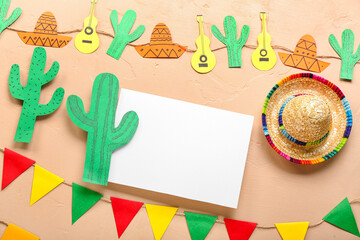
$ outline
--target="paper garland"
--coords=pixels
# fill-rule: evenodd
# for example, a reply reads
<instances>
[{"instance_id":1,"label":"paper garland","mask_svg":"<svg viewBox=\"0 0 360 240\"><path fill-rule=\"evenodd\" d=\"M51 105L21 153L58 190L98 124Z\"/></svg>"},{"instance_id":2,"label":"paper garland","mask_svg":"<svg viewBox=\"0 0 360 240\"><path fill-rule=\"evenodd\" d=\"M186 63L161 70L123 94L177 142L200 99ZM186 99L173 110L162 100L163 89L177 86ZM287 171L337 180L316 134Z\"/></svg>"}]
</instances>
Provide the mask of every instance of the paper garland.
<instances>
[{"instance_id":1,"label":"paper garland","mask_svg":"<svg viewBox=\"0 0 360 240\"><path fill-rule=\"evenodd\" d=\"M22 10L21 8L17 8L13 11L8 19L5 19L6 16L11 2L10 0L0 0L0 34L8 27L12 24L18 19L22 12Z\"/></svg>"},{"instance_id":2,"label":"paper garland","mask_svg":"<svg viewBox=\"0 0 360 240\"><path fill-rule=\"evenodd\" d=\"M40 238L25 230L11 223L10 223L6 229L0 240L39 240Z\"/></svg>"},{"instance_id":3,"label":"paper garland","mask_svg":"<svg viewBox=\"0 0 360 240\"><path fill-rule=\"evenodd\" d=\"M184 213L186 218L187 223L190 234L192 240L204 240L215 223L215 222L218 217L204 214L194 213L185 211Z\"/></svg>"},{"instance_id":4,"label":"paper garland","mask_svg":"<svg viewBox=\"0 0 360 240\"><path fill-rule=\"evenodd\" d=\"M276 227L283 240L304 240L306 235L309 224L309 222L293 222L291 223L279 223L275 224Z\"/></svg>"},{"instance_id":5,"label":"paper garland","mask_svg":"<svg viewBox=\"0 0 360 240\"><path fill-rule=\"evenodd\" d=\"M257 223L248 222L230 219L224 218L225 225L229 236L230 240L248 240L257 226Z\"/></svg>"},{"instance_id":6,"label":"paper garland","mask_svg":"<svg viewBox=\"0 0 360 240\"><path fill-rule=\"evenodd\" d=\"M178 209L179 208L163 206L149 204L145 204L148 215L153 232L155 240L160 240L162 237L171 221Z\"/></svg>"}]
</instances>

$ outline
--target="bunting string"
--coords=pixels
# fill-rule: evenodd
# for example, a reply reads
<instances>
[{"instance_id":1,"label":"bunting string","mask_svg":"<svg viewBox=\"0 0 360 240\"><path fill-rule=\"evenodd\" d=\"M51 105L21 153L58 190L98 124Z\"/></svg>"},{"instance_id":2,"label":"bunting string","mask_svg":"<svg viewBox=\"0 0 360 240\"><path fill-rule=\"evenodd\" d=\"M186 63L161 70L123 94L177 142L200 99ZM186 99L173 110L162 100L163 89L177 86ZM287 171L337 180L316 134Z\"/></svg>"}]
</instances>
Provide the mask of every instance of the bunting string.
<instances>
[{"instance_id":1,"label":"bunting string","mask_svg":"<svg viewBox=\"0 0 360 240\"><path fill-rule=\"evenodd\" d=\"M7 225L9 224L4 221L0 220L0 224L2 224L6 226L9 226Z\"/></svg>"},{"instance_id":2,"label":"bunting string","mask_svg":"<svg viewBox=\"0 0 360 240\"><path fill-rule=\"evenodd\" d=\"M272 45L272 48L275 49L285 51L291 53L294 51L286 47L278 45ZM82 29L73 29L75 30L59 31L58 30L58 34L66 34L77 33L82 31ZM110 33L106 32L102 30L96 30L97 34L98 34L112 38L114 38L114 35ZM337 56L318 55L317 58L328 59L334 59L341 60L341 58ZM256 49L258 47L255 45L244 44L244 48L252 49ZM17 32L25 31L23 30L17 29L10 27L6 28L11 31ZM215 48L210 50L213 51L220 51L218 50L226 49L226 46ZM197 50L187 48L185 52L191 53L195 53L196 51ZM128 46L135 47L140 45L133 44L129 43ZM143 45L149 45L149 43L145 44L140 44ZM356 62L356 64L360 64L360 60L359 62ZM178 43L173 43L176 44Z\"/></svg>"}]
</instances>

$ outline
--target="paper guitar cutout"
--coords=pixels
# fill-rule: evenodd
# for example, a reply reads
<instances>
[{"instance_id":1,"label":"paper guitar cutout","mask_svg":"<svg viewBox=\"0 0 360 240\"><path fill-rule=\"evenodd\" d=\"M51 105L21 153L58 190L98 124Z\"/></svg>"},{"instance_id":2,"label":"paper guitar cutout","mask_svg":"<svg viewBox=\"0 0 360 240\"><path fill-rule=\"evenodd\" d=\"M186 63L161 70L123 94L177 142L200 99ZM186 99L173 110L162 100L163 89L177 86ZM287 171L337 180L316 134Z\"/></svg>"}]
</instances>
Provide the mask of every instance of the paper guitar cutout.
<instances>
[{"instance_id":1,"label":"paper guitar cutout","mask_svg":"<svg viewBox=\"0 0 360 240\"><path fill-rule=\"evenodd\" d=\"M343 79L352 80L353 78L353 70L354 66L360 59L360 44L355 54L353 54L354 44L354 35L352 30L350 29L345 29L342 34L342 49L340 46L337 40L333 34L332 33L329 37L329 41L331 45L333 48L341 58L341 65L340 78Z\"/></svg>"},{"instance_id":2,"label":"paper guitar cutout","mask_svg":"<svg viewBox=\"0 0 360 240\"><path fill-rule=\"evenodd\" d=\"M8 27L12 24L18 19L22 12L22 10L21 8L17 8L13 11L8 19L5 19L7 13L11 2L10 0L0 0L0 34Z\"/></svg>"},{"instance_id":3,"label":"paper guitar cutout","mask_svg":"<svg viewBox=\"0 0 360 240\"><path fill-rule=\"evenodd\" d=\"M100 43L99 38L96 32L96 29L98 22L97 18L94 15L95 3L96 5L97 0L92 0L92 5L91 9L90 14L84 21L84 27L82 31L75 37L75 47L82 53L91 53L95 51L96 51L99 46Z\"/></svg>"},{"instance_id":4,"label":"paper guitar cutout","mask_svg":"<svg viewBox=\"0 0 360 240\"><path fill-rule=\"evenodd\" d=\"M309 71L318 73L321 72L331 64L317 59L316 60L317 54L317 49L315 41L313 37L309 35L303 35L298 42L293 53L293 54L278 52L279 56L284 65Z\"/></svg>"},{"instance_id":5,"label":"paper guitar cutout","mask_svg":"<svg viewBox=\"0 0 360 240\"><path fill-rule=\"evenodd\" d=\"M265 71L272 69L275 65L277 60L276 55L272 47L271 46L271 37L267 31L266 28L266 15L265 11L260 13L260 17L262 24L262 31L260 35L258 37L258 46L252 55L252 63L254 67L260 70Z\"/></svg>"},{"instance_id":6,"label":"paper guitar cutout","mask_svg":"<svg viewBox=\"0 0 360 240\"><path fill-rule=\"evenodd\" d=\"M114 28L115 36L108 50L107 49L107 54L114 58L118 60L120 57L127 44L136 40L143 34L145 30L145 26L143 25L138 26L136 30L129 34L132 27L136 19L136 15L135 11L131 10L126 11L119 25L118 22L118 15L116 10L113 10L110 15L113 28Z\"/></svg>"},{"instance_id":7,"label":"paper guitar cutout","mask_svg":"<svg viewBox=\"0 0 360 240\"><path fill-rule=\"evenodd\" d=\"M216 62L216 58L213 52L211 51L210 46L210 41L208 37L204 35L203 26L203 16L198 14L197 19L197 20L199 24L199 30L200 34L196 41L197 50L196 51L193 55L191 60L191 64L194 70L200 73L207 73L211 71L215 66Z\"/></svg>"},{"instance_id":8,"label":"paper guitar cutout","mask_svg":"<svg viewBox=\"0 0 360 240\"><path fill-rule=\"evenodd\" d=\"M83 176L83 181L107 186L111 156L112 152L126 144L131 140L135 133L139 122L136 112L132 111L127 112L123 117L119 125L115 128L115 116L119 90L119 85L118 80L115 75L108 73L102 73L97 76L94 82L93 87L90 107L90 111L85 113L83 102L78 96L72 95L67 98L67 111L72 121L80 128L88 132L85 164Z\"/></svg>"},{"instance_id":9,"label":"paper guitar cutout","mask_svg":"<svg viewBox=\"0 0 360 240\"><path fill-rule=\"evenodd\" d=\"M141 45L139 46L135 46L135 50L144 58L179 58L186 50L188 46L182 46L173 43L170 31L168 27L163 23L158 23L153 30L150 41L150 44Z\"/></svg>"},{"instance_id":10,"label":"paper guitar cutout","mask_svg":"<svg viewBox=\"0 0 360 240\"><path fill-rule=\"evenodd\" d=\"M47 115L55 111L60 105L64 96L64 88L57 88L48 104L39 104L40 95L42 86L53 80L58 73L59 69L59 63L55 61L48 72L44 74L46 59L46 52L44 48L40 47L36 47L34 50L30 66L26 87L22 86L20 80L19 65L15 64L11 67L9 78L9 88L12 96L23 101L23 106L20 117L14 141L30 143L32 137L35 123L37 116Z\"/></svg>"},{"instance_id":11,"label":"paper guitar cutout","mask_svg":"<svg viewBox=\"0 0 360 240\"><path fill-rule=\"evenodd\" d=\"M19 31L18 34L20 38L24 43L28 45L32 45L48 47L61 48L67 45L71 41L72 37L64 36L57 34L57 24L56 20L54 16L51 12L46 12L41 15L36 24L33 32L25 32Z\"/></svg>"},{"instance_id":12,"label":"paper guitar cutout","mask_svg":"<svg viewBox=\"0 0 360 240\"><path fill-rule=\"evenodd\" d=\"M222 35L218 28L214 24L211 29L213 33L216 38L226 45L228 52L228 60L230 68L241 67L242 64L241 59L241 51L246 42L248 38L249 32L249 25L244 25L242 29L240 38L237 40L237 25L235 20L233 16L226 16L224 19L225 36Z\"/></svg>"}]
</instances>

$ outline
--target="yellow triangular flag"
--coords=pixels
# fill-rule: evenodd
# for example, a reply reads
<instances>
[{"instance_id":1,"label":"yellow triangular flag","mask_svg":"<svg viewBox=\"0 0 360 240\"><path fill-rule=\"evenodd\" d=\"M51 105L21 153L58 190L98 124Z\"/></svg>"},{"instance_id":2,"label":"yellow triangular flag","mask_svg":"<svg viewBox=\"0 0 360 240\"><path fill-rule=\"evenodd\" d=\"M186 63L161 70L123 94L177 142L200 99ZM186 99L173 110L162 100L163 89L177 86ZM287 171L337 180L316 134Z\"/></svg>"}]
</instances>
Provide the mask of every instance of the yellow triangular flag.
<instances>
[{"instance_id":1,"label":"yellow triangular flag","mask_svg":"<svg viewBox=\"0 0 360 240\"><path fill-rule=\"evenodd\" d=\"M6 229L0 240L39 240L40 238L36 236L31 233L26 231L15 225L11 223L10 223Z\"/></svg>"},{"instance_id":2,"label":"yellow triangular flag","mask_svg":"<svg viewBox=\"0 0 360 240\"><path fill-rule=\"evenodd\" d=\"M291 223L279 223L275 224L276 227L283 240L304 240L306 235L309 224L309 222L293 222Z\"/></svg>"},{"instance_id":3,"label":"yellow triangular flag","mask_svg":"<svg viewBox=\"0 0 360 240\"><path fill-rule=\"evenodd\" d=\"M179 208L162 206L157 205L145 204L148 215L151 225L154 234L155 240L160 240L178 209Z\"/></svg>"},{"instance_id":4,"label":"yellow triangular flag","mask_svg":"<svg viewBox=\"0 0 360 240\"><path fill-rule=\"evenodd\" d=\"M65 180L61 178L52 173L45 169L37 165L35 165L32 188L30 204L30 206L33 204L45 195L55 188Z\"/></svg>"}]
</instances>

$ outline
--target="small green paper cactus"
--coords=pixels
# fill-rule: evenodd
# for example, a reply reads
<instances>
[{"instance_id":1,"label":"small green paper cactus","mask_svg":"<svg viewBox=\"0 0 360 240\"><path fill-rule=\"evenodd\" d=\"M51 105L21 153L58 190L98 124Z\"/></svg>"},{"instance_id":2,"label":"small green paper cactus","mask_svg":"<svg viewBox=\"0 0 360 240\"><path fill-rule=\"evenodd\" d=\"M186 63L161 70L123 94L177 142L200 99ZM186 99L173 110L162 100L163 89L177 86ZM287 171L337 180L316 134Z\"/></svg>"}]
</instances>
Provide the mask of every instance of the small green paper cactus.
<instances>
[{"instance_id":1,"label":"small green paper cactus","mask_svg":"<svg viewBox=\"0 0 360 240\"><path fill-rule=\"evenodd\" d=\"M230 68L237 67L241 67L242 64L241 59L241 51L246 42L248 38L249 32L249 25L244 25L242 29L240 38L237 41L237 25L235 20L233 16L226 16L224 19L224 24L225 36L222 35L218 28L214 25L212 25L212 31L215 37L226 45L228 52L228 60Z\"/></svg>"},{"instance_id":2,"label":"small green paper cactus","mask_svg":"<svg viewBox=\"0 0 360 240\"><path fill-rule=\"evenodd\" d=\"M44 74L46 59L46 53L45 49L41 47L36 47L34 51L31 62L26 87L22 86L20 81L19 66L16 64L12 65L9 77L9 88L13 97L18 99L23 100L23 106L20 117L14 141L29 143L31 140L37 116L47 115L53 112L58 108L62 101L64 96L64 88L57 88L50 101L46 104L39 104L40 95L41 91L41 87L51 81L57 74L59 70L59 63L55 61L48 72Z\"/></svg>"},{"instance_id":3,"label":"small green paper cactus","mask_svg":"<svg viewBox=\"0 0 360 240\"><path fill-rule=\"evenodd\" d=\"M22 11L21 8L17 8L13 11L8 19L5 19L6 15L8 11L11 0L0 0L0 34L1 34L3 30L4 30L13 23L14 23L21 14Z\"/></svg>"},{"instance_id":4,"label":"small green paper cactus","mask_svg":"<svg viewBox=\"0 0 360 240\"><path fill-rule=\"evenodd\" d=\"M114 28L115 36L108 50L107 49L107 54L118 60L120 57L127 44L136 40L143 34L145 30L145 26L143 25L138 26L137 29L130 34L129 33L136 19L136 15L135 11L131 10L126 11L119 25L118 22L118 15L116 10L111 11L111 20L113 28Z\"/></svg>"},{"instance_id":5,"label":"small green paper cactus","mask_svg":"<svg viewBox=\"0 0 360 240\"><path fill-rule=\"evenodd\" d=\"M353 78L353 70L354 66L360 59L360 44L355 54L353 54L354 44L354 35L351 29L345 29L342 34L342 49L340 46L337 40L333 34L332 33L329 37L329 41L331 45L341 58L341 67L340 78L343 79L352 80Z\"/></svg>"},{"instance_id":6,"label":"small green paper cactus","mask_svg":"<svg viewBox=\"0 0 360 240\"><path fill-rule=\"evenodd\" d=\"M108 73L102 73L97 76L94 82L93 87L90 108L89 112L85 114L83 102L78 96L72 95L67 98L67 111L72 121L79 127L88 132L85 164L83 176L83 181L103 185L107 185L110 165L111 155L113 151L127 144L132 138L136 132L139 121L137 114L133 111L127 112L123 117L119 125L115 128L115 116L118 98L119 88L118 80L115 75Z\"/></svg>"}]
</instances>

